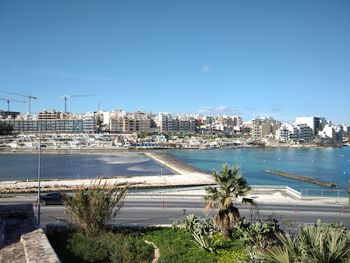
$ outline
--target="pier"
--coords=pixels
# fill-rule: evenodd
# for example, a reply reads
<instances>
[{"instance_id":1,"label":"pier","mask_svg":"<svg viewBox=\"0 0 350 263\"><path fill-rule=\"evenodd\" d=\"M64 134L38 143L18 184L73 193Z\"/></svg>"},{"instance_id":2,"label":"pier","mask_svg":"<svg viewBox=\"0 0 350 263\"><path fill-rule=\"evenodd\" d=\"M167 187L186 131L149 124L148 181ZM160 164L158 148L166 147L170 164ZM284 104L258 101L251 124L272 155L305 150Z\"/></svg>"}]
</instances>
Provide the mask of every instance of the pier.
<instances>
[{"instance_id":1,"label":"pier","mask_svg":"<svg viewBox=\"0 0 350 263\"><path fill-rule=\"evenodd\" d=\"M166 154L162 153L148 152L144 152L144 155L163 165L172 170L178 174L182 175L189 174L197 174L208 175L197 169L195 168L182 162L181 161Z\"/></svg>"},{"instance_id":2,"label":"pier","mask_svg":"<svg viewBox=\"0 0 350 263\"><path fill-rule=\"evenodd\" d=\"M288 173L280 171L267 169L265 172L268 173L279 176L284 177L291 179L302 181L318 185L330 188L337 188L337 189L341 188L341 186L337 184L330 182L321 181L317 180L307 177L299 175L293 174Z\"/></svg>"}]
</instances>

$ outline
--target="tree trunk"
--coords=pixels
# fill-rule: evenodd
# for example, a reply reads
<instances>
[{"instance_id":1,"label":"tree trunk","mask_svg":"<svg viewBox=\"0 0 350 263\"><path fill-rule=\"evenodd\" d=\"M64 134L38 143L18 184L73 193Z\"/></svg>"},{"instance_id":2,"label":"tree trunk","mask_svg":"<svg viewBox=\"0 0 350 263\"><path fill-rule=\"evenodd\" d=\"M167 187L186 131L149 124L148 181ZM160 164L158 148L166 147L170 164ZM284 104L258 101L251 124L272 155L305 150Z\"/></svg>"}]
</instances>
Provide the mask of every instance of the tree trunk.
<instances>
[{"instance_id":1,"label":"tree trunk","mask_svg":"<svg viewBox=\"0 0 350 263\"><path fill-rule=\"evenodd\" d=\"M218 225L220 225L221 231L222 234L224 239L226 240L231 238L232 231L235 226L240 219L240 214L238 209L232 204L230 204L230 205L224 208L219 210L217 214L215 216L215 220Z\"/></svg>"}]
</instances>

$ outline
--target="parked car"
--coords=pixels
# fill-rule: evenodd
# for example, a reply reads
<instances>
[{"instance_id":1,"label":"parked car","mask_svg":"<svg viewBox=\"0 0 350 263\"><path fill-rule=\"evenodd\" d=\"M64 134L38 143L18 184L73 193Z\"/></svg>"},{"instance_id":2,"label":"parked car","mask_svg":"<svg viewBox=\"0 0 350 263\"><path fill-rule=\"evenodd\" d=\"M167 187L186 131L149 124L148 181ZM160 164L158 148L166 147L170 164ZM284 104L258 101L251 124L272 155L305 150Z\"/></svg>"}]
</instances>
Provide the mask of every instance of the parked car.
<instances>
[{"instance_id":1,"label":"parked car","mask_svg":"<svg viewBox=\"0 0 350 263\"><path fill-rule=\"evenodd\" d=\"M40 204L42 205L46 205L53 204L62 205L63 203L63 195L59 192L51 192L46 194L40 195Z\"/></svg>"}]
</instances>

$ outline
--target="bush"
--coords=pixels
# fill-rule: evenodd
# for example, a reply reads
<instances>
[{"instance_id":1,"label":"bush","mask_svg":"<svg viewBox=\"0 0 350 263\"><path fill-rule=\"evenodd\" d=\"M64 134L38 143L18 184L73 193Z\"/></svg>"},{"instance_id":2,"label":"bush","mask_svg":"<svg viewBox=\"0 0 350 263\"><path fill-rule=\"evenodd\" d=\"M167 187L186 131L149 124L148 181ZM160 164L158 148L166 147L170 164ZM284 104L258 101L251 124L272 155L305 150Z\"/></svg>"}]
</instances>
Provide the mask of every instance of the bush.
<instances>
[{"instance_id":1,"label":"bush","mask_svg":"<svg viewBox=\"0 0 350 263\"><path fill-rule=\"evenodd\" d=\"M154 253L153 247L145 243L141 236L134 234L108 233L104 233L99 236L93 236L89 234L76 233L72 235L69 241L69 249L78 257L88 262L102 262L125 263L144 263L152 261Z\"/></svg>"},{"instance_id":2,"label":"bush","mask_svg":"<svg viewBox=\"0 0 350 263\"><path fill-rule=\"evenodd\" d=\"M241 249L233 250L219 250L218 253L218 258L217 263L233 263L231 262L237 263L241 263L248 262L247 257L246 251L242 248Z\"/></svg>"},{"instance_id":3,"label":"bush","mask_svg":"<svg viewBox=\"0 0 350 263\"><path fill-rule=\"evenodd\" d=\"M79 233L75 233L69 240L68 247L76 256L88 262L102 262L107 261L109 257L109 253L108 248L103 240L99 237L94 237L90 235L86 234Z\"/></svg>"},{"instance_id":4,"label":"bush","mask_svg":"<svg viewBox=\"0 0 350 263\"><path fill-rule=\"evenodd\" d=\"M137 263L152 262L154 254L154 250L152 246L145 243L139 236L131 234L127 235L123 235L119 234L120 235L113 235L112 239L110 243L111 262L116 263Z\"/></svg>"},{"instance_id":5,"label":"bush","mask_svg":"<svg viewBox=\"0 0 350 263\"><path fill-rule=\"evenodd\" d=\"M278 240L277 235L283 231L280 228L277 220L273 218L269 218L268 220L264 221L259 221L254 223L250 223L244 220L239 221L238 230L241 235L241 239L244 243L246 245L247 251L250 257L251 261L255 260L260 252L271 248L277 244Z\"/></svg>"},{"instance_id":6,"label":"bush","mask_svg":"<svg viewBox=\"0 0 350 263\"><path fill-rule=\"evenodd\" d=\"M92 235L96 235L104 230L110 218L115 217L122 205L128 190L129 186L128 184L116 185L110 186L100 180L92 183L88 188L82 188L77 191L74 197L64 196L65 214L66 212L68 224L75 230Z\"/></svg>"}]
</instances>

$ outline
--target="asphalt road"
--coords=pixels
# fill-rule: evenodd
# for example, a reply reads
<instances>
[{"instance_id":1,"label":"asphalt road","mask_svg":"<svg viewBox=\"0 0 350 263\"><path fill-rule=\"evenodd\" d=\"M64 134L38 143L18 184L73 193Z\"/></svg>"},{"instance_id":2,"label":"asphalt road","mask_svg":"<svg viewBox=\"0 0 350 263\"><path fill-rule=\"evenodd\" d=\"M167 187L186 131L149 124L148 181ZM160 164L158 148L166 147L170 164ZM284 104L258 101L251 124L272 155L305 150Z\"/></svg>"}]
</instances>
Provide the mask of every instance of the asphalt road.
<instances>
[{"instance_id":1,"label":"asphalt road","mask_svg":"<svg viewBox=\"0 0 350 263\"><path fill-rule=\"evenodd\" d=\"M199 199L186 199L176 200L172 199L137 198L125 200L123 207L118 214L117 217L112 219L111 223L117 225L156 225L171 224L175 222L180 222L183 217L188 214L205 215L203 208L203 201ZM258 209L260 218L265 219L271 216L279 220L282 227L289 228L301 224L313 224L318 218L325 222L343 222L346 226L350 228L350 216L348 208L344 208L338 204L318 206L312 205L276 204L259 204ZM60 219L65 219L64 207L57 205L41 206L41 226L45 227L47 223L60 222ZM247 205L237 204L241 214L249 220L258 218L258 214L254 210L250 210ZM4 199L0 199L0 204L29 203L35 202L35 200L29 198L20 200L9 198ZM213 210L208 214L213 215L217 211ZM36 207L34 206L35 213L37 213Z\"/></svg>"}]
</instances>

